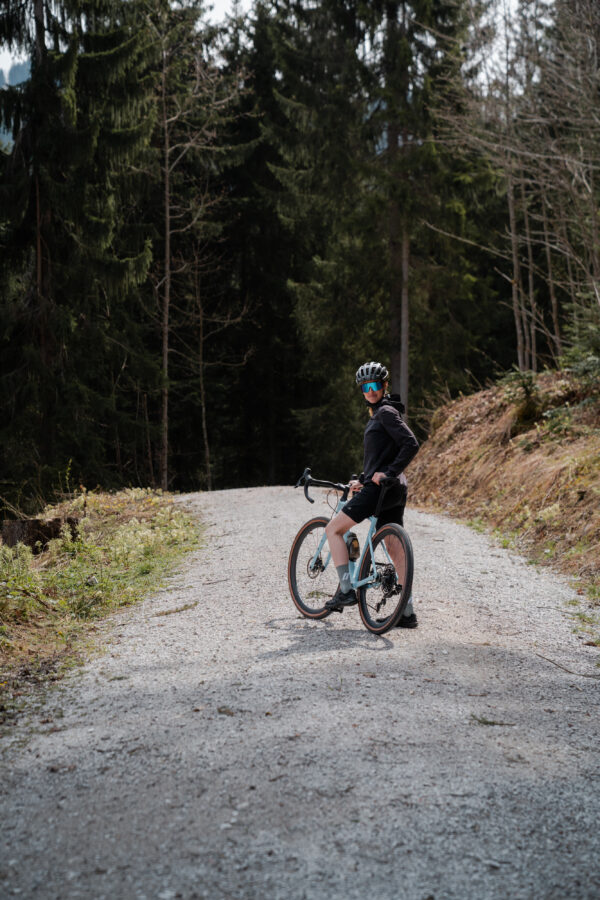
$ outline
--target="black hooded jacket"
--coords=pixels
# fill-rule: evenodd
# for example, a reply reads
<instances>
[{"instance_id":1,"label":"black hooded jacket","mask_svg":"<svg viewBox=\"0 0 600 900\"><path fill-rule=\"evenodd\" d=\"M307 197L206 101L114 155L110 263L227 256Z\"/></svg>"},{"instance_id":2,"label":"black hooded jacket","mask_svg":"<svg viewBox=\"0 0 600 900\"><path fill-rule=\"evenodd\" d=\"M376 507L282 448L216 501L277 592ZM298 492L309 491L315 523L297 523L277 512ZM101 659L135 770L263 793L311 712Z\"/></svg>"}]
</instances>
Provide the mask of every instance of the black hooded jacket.
<instances>
[{"instance_id":1,"label":"black hooded jacket","mask_svg":"<svg viewBox=\"0 0 600 900\"><path fill-rule=\"evenodd\" d=\"M401 404L390 397L385 397L372 407L373 414L364 430L364 453L363 472L359 479L364 485L370 482L374 473L379 470L388 476L399 476L414 457L419 449L419 442L403 420L400 412Z\"/></svg>"}]
</instances>

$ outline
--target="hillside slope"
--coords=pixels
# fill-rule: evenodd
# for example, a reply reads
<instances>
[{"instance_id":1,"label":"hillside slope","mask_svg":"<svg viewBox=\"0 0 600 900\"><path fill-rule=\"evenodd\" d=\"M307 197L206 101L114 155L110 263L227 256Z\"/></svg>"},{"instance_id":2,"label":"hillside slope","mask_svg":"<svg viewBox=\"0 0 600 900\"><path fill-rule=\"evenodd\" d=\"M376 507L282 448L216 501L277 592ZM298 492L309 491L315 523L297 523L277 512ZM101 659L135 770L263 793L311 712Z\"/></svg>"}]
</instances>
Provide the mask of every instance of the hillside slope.
<instances>
[{"instance_id":1,"label":"hillside slope","mask_svg":"<svg viewBox=\"0 0 600 900\"><path fill-rule=\"evenodd\" d=\"M536 374L515 373L489 389L450 402L434 414L429 437L410 468L411 504L445 512L477 525L495 529L536 561L556 566L559 571L579 578L591 602L600 605L600 385L597 378L566 372Z\"/></svg>"}]
</instances>

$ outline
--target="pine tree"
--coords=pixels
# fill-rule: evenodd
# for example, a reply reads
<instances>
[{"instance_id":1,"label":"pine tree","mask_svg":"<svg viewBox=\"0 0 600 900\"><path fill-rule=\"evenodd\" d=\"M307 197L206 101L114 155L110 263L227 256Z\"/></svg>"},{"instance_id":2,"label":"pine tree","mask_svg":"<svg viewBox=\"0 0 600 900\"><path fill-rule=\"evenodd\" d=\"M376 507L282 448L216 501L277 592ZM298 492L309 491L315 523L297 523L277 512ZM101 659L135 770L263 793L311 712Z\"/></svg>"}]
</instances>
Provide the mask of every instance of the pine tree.
<instances>
[{"instance_id":1,"label":"pine tree","mask_svg":"<svg viewBox=\"0 0 600 900\"><path fill-rule=\"evenodd\" d=\"M279 206L302 239L305 260L304 281L295 284L295 315L306 351L305 373L324 372L325 388L310 391L313 404L297 411L303 430L311 435L311 445L319 456L335 445L334 426L326 424L332 406L338 406L355 423L358 410L350 395L353 371L361 358L374 355L391 361L398 381L403 360L405 391L408 361L408 278L410 273L412 319L418 327L412 353L416 400L421 403L433 370L440 380L465 387L465 363L475 369L477 343L468 319L474 320L475 297L486 292L485 282L476 289L474 271L461 249L426 226L432 220L440 231L466 227L462 198L467 202L468 182L486 181L482 174L472 173L437 141L434 106L444 102L451 70L460 68L459 39L463 25L457 5L436 5L436 18L427 20L429 9L387 4L354 7L333 1L325 4L279 3L278 68L281 74L276 97L287 119L272 138L283 160L274 171L286 191ZM441 342L434 328L443 328L454 340ZM431 361L440 342L443 350Z\"/></svg>"},{"instance_id":2,"label":"pine tree","mask_svg":"<svg viewBox=\"0 0 600 900\"><path fill-rule=\"evenodd\" d=\"M297 429L290 410L295 406L300 388L298 373L301 365L298 341L293 322L294 297L288 282L296 277L303 255L293 223L285 218L286 189L276 171L284 164L275 134L288 123L277 97L282 82L277 68L275 24L267 4L257 3L252 19L232 23L226 53L229 71L244 70L244 90L240 105L240 116L230 138L240 153L239 161L228 169L225 185L231 217L222 234L222 264L219 282L224 305L244 306L250 311L242 332L232 333L227 345L228 356L234 360L248 359L243 369L214 367L210 407L219 432L215 445L215 479L230 484L279 483L291 480L302 459ZM215 380L220 370L221 385Z\"/></svg>"},{"instance_id":3,"label":"pine tree","mask_svg":"<svg viewBox=\"0 0 600 900\"><path fill-rule=\"evenodd\" d=\"M386 238L385 260L388 277L390 352L392 387L408 401L410 350L410 293L416 290L414 257L419 237L420 224L437 202L431 188L438 164L430 111L440 91L448 52L448 37L457 37L460 26L461 3L431 3L418 0L372 3L368 22L372 52L370 102L375 154L373 172L377 189L375 193ZM381 216L384 202L388 210Z\"/></svg>"},{"instance_id":4,"label":"pine tree","mask_svg":"<svg viewBox=\"0 0 600 900\"><path fill-rule=\"evenodd\" d=\"M278 149L280 161L273 170L283 191L279 204L281 219L294 236L296 268L290 280L293 302L293 326L297 329L302 346L296 367L301 388L292 410L311 464L337 478L358 468L362 408L353 406L355 359L364 353L365 338L370 329L373 306L367 272L371 272L366 246L370 241L368 222L360 234L355 230L360 216L363 171L369 140L365 127L367 106L364 83L366 68L359 54L364 38L364 27L353 5L331 0L318 5L292 1L279 4L279 14L272 23L273 43L280 77L275 96L283 123L271 131L271 141ZM339 422L335 410L344 417L344 441L339 440Z\"/></svg>"},{"instance_id":5,"label":"pine tree","mask_svg":"<svg viewBox=\"0 0 600 900\"><path fill-rule=\"evenodd\" d=\"M138 5L120 0L91 0L47 6L36 0L28 5L10 2L2 21L2 33L8 44L31 54L31 79L21 85L5 89L0 96L0 119L12 131L13 147L1 159L3 290L2 380L5 469L18 483L33 482L42 496L72 458L76 478L110 478L109 471L123 466L117 396L131 357L140 351L135 339L135 312L126 306L134 288L144 279L150 259L150 246L129 210L136 191L132 167L148 139L147 51ZM34 23L33 35L28 28L30 18Z\"/></svg>"}]
</instances>

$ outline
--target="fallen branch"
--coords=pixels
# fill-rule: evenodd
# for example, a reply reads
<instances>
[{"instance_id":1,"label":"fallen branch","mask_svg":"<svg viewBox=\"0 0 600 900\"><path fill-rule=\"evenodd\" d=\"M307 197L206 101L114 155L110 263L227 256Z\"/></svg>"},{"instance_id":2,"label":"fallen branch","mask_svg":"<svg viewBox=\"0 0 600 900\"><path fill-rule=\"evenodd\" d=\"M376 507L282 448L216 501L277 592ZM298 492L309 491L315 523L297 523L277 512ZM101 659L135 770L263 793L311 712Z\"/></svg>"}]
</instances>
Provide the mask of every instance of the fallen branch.
<instances>
[{"instance_id":1,"label":"fallen branch","mask_svg":"<svg viewBox=\"0 0 600 900\"><path fill-rule=\"evenodd\" d=\"M541 654L534 651L537 656L549 662L570 674L581 677L585 677L595 679L600 679L600 674L578 673L571 670L559 663Z\"/></svg>"}]
</instances>

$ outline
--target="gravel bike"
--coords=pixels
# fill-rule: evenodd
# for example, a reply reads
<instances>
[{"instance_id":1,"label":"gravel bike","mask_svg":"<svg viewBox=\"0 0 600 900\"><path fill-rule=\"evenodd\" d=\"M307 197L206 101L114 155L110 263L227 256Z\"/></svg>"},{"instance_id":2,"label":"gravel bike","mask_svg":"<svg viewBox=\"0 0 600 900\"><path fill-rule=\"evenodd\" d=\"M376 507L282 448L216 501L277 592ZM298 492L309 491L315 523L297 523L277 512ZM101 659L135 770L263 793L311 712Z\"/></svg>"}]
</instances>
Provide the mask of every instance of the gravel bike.
<instances>
[{"instance_id":1,"label":"gravel bike","mask_svg":"<svg viewBox=\"0 0 600 900\"><path fill-rule=\"evenodd\" d=\"M387 524L377 530L376 525L386 490L398 482L393 477L381 481L382 491L362 549L355 533L349 530L344 536L349 552L349 570L352 586L356 592L361 619L368 630L376 634L383 634L396 625L402 615L411 595L414 566L412 544L406 531L399 524ZM325 529L331 517L318 516L306 522L293 540L288 563L288 580L291 596L298 610L307 618L323 619L332 613L324 605L334 594L338 585L338 575L329 550ZM312 478L310 467L306 468L294 487L303 486L306 499L314 503L308 492L309 485L329 488L339 494L333 516L342 510L349 498L350 485Z\"/></svg>"}]
</instances>

